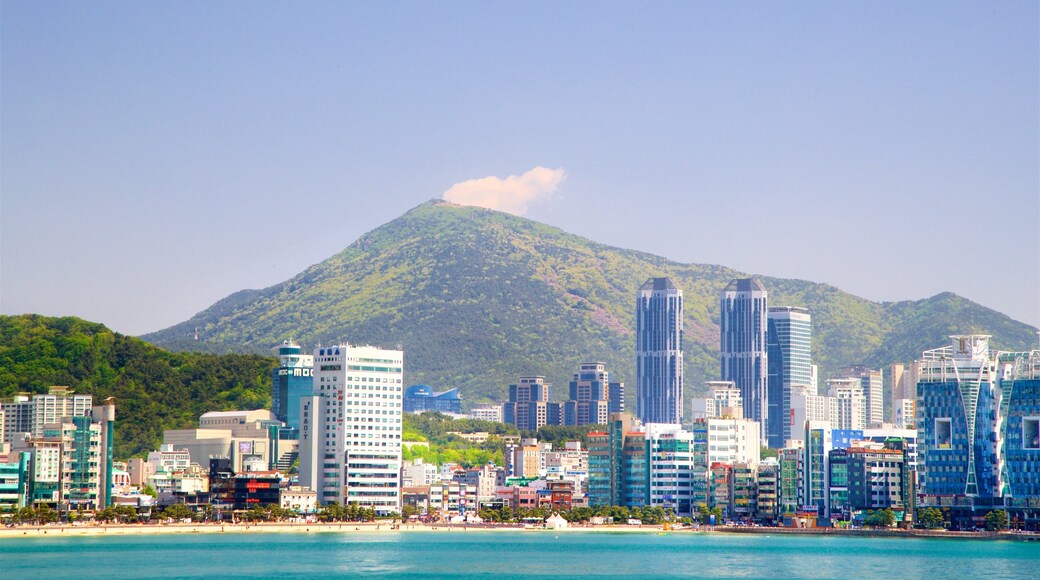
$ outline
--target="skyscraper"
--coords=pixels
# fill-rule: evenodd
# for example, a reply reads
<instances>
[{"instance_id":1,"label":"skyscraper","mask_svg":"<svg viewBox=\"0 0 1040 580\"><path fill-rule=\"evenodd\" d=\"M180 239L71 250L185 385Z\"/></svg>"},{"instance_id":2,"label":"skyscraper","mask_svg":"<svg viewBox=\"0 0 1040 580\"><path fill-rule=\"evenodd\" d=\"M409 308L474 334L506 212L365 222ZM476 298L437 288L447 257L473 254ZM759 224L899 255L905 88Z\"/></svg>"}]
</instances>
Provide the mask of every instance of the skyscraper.
<instances>
[{"instance_id":1,"label":"skyscraper","mask_svg":"<svg viewBox=\"0 0 1040 580\"><path fill-rule=\"evenodd\" d=\"M279 420L286 423L287 427L298 430L300 426L300 399L312 395L314 356L302 353L302 347L291 341L287 341L275 348L279 359L279 367L272 371L272 411Z\"/></svg>"},{"instance_id":2,"label":"skyscraper","mask_svg":"<svg viewBox=\"0 0 1040 580\"><path fill-rule=\"evenodd\" d=\"M805 308L781 306L768 308L767 335L768 384L769 413L766 434L769 447L778 449L783 447L793 434L800 434L802 425L792 426L791 413L791 386L796 385L810 386L814 380L811 359L811 316Z\"/></svg>"},{"instance_id":3,"label":"skyscraper","mask_svg":"<svg viewBox=\"0 0 1040 580\"><path fill-rule=\"evenodd\" d=\"M644 423L679 423L683 415L683 294L669 278L652 278L642 285L637 294L636 316L637 386L637 411L639 419Z\"/></svg>"},{"instance_id":4,"label":"skyscraper","mask_svg":"<svg viewBox=\"0 0 1040 580\"><path fill-rule=\"evenodd\" d=\"M767 386L768 370L766 346L767 322L767 291L759 281L751 278L733 280L722 292L720 304L721 356L721 379L733 381L742 393L745 417L759 422L762 427L763 441L768 424L769 402Z\"/></svg>"},{"instance_id":5,"label":"skyscraper","mask_svg":"<svg viewBox=\"0 0 1040 580\"><path fill-rule=\"evenodd\" d=\"M374 509L378 515L387 515L400 509L400 482L402 418L403 352L399 350L386 350L370 346L343 345L315 348L313 396L301 397L300 414L300 483L319 492L318 500L323 504L335 501L341 504L356 502L359 506Z\"/></svg>"}]
</instances>

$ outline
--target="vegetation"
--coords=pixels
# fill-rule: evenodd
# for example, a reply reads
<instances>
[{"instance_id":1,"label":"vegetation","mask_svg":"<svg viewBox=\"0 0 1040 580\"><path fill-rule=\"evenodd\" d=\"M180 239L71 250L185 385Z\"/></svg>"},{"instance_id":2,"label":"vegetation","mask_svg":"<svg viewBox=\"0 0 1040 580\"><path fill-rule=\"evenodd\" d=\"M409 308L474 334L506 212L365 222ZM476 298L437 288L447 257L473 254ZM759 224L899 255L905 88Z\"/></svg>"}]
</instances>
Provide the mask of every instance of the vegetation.
<instances>
[{"instance_id":1,"label":"vegetation","mask_svg":"<svg viewBox=\"0 0 1040 580\"><path fill-rule=\"evenodd\" d=\"M917 519L917 524L929 529L940 529L944 527L944 516L941 510L937 508L923 508L918 510Z\"/></svg>"},{"instance_id":2,"label":"vegetation","mask_svg":"<svg viewBox=\"0 0 1040 580\"><path fill-rule=\"evenodd\" d=\"M96 512L94 520L101 522L132 523L138 521L139 516L135 507L124 505L105 508ZM180 517L191 517L191 512L189 508L187 516Z\"/></svg>"},{"instance_id":3,"label":"vegetation","mask_svg":"<svg viewBox=\"0 0 1040 580\"><path fill-rule=\"evenodd\" d=\"M864 527L883 528L891 528L895 523L895 514L892 509L886 508L882 510L868 511L864 520Z\"/></svg>"},{"instance_id":4,"label":"vegetation","mask_svg":"<svg viewBox=\"0 0 1040 580\"><path fill-rule=\"evenodd\" d=\"M1000 531L1007 530L1009 526L1009 518L1008 513L1004 510L994 510L986 514L985 519L985 525L987 530L992 531Z\"/></svg>"},{"instance_id":5,"label":"vegetation","mask_svg":"<svg viewBox=\"0 0 1040 580\"><path fill-rule=\"evenodd\" d=\"M275 359L253 355L219 355L191 353L170 353L138 339L113 332L102 325L71 317L53 318L34 315L17 316L0 316L0 397L9 397L19 392L44 393L53 385L69 386L77 392L93 395L96 403L111 396L116 400L116 423L114 449L117 460L142 455L161 445L163 429L193 428L201 414L207 411L270 408L270 373L276 364Z\"/></svg>"},{"instance_id":6,"label":"vegetation","mask_svg":"<svg viewBox=\"0 0 1040 580\"><path fill-rule=\"evenodd\" d=\"M495 422L468 419L454 420L443 414L432 412L417 414L405 414L403 418L403 441L426 441L429 446L406 446L403 450L403 459L408 462L418 457L431 464L454 463L464 467L475 467L491 462L503 466L504 452L506 445L500 435L519 435L519 431L513 426ZM487 432L492 435L483 443L472 443L453 433Z\"/></svg>"},{"instance_id":7,"label":"vegetation","mask_svg":"<svg viewBox=\"0 0 1040 580\"><path fill-rule=\"evenodd\" d=\"M698 503L698 521L705 526L711 524L711 517L715 515L715 524L721 525L723 522L723 513L720 507L709 509L705 503Z\"/></svg>"},{"instance_id":8,"label":"vegetation","mask_svg":"<svg viewBox=\"0 0 1040 580\"><path fill-rule=\"evenodd\" d=\"M371 508L361 507L354 503L350 503L346 505L340 505L336 501L322 507L317 514L317 518L322 522L343 521L374 521L376 518L376 512Z\"/></svg>"},{"instance_id":9,"label":"vegetation","mask_svg":"<svg viewBox=\"0 0 1040 580\"><path fill-rule=\"evenodd\" d=\"M589 521L593 517L612 517L615 523L623 523L630 519L639 519L643 524L652 525L676 521L674 513L670 507L666 509L655 506L634 507L614 506L582 507L561 511L543 507L514 509L507 506L500 509L484 508L480 509L478 514L483 521L498 523L519 523L528 518L547 518L555 512L559 512L560 516L572 523Z\"/></svg>"},{"instance_id":10,"label":"vegetation","mask_svg":"<svg viewBox=\"0 0 1040 580\"><path fill-rule=\"evenodd\" d=\"M361 237L340 253L273 287L234 293L188 321L145 337L149 341L176 350L269 353L271 347L292 336L305 345L342 341L404 347L407 382L459 388L469 402L505 400L508 385L524 374L541 374L556 385L556 399L565 398L566 386L581 362L591 359L605 361L612 378L632 385L634 365L634 298L637 288L651 276L669 276L684 290L686 379L690 395L700 389L704 380L719 377L718 294L731 279L747 275L722 266L675 263L659 256L611 247L526 219L494 211L432 201ZM1036 330L950 293L922 300L880 304L847 294L829 285L796 280L762 277L772 304L808 307L814 314L814 362L819 363L821 383L840 367L852 364L882 365L919 358L922 350L945 345L949 334L980 332L994 335L996 346L1010 351L1032 347ZM194 328L200 328L201 340L194 340Z\"/></svg>"},{"instance_id":11,"label":"vegetation","mask_svg":"<svg viewBox=\"0 0 1040 580\"><path fill-rule=\"evenodd\" d=\"M59 513L46 505L41 505L37 508L29 507L22 507L15 512L12 517L12 522L16 524L43 524L57 522L59 519Z\"/></svg>"},{"instance_id":12,"label":"vegetation","mask_svg":"<svg viewBox=\"0 0 1040 580\"><path fill-rule=\"evenodd\" d=\"M540 443L551 443L554 449L562 449L567 441L580 441L587 450L589 432L605 427L597 425L567 426L544 426L536 432L518 431L515 426L494 422L469 419L453 419L437 412L428 412L417 415L405 414L403 418L403 441L427 442L428 446L404 446L403 455L405 462L418 457L431 464L453 463L466 468L493 463L504 466L504 453L507 445L502 435L519 436L523 438L537 438ZM472 433L485 432L490 434L486 442L480 443L470 442L454 433Z\"/></svg>"}]
</instances>

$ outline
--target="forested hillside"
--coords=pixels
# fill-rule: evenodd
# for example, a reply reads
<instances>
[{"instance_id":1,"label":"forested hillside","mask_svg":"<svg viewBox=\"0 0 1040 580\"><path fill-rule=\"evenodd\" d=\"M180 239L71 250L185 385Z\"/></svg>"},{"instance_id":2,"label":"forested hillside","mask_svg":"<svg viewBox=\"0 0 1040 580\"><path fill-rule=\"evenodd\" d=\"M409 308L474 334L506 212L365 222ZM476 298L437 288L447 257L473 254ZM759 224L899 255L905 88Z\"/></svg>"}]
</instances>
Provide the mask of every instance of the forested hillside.
<instances>
[{"instance_id":1,"label":"forested hillside","mask_svg":"<svg viewBox=\"0 0 1040 580\"><path fill-rule=\"evenodd\" d=\"M219 355L192 353L171 353L136 338L113 332L103 325L71 317L55 318L33 315L18 316L0 316L0 396L7 398L19 392L44 393L52 385L69 386L77 392L93 395L96 403L107 397L115 397L117 416L115 442L115 458L124 459L158 449L164 429L195 427L200 414L208 411L270 408L270 372L277 360L269 357L237 354Z\"/></svg>"}]
</instances>

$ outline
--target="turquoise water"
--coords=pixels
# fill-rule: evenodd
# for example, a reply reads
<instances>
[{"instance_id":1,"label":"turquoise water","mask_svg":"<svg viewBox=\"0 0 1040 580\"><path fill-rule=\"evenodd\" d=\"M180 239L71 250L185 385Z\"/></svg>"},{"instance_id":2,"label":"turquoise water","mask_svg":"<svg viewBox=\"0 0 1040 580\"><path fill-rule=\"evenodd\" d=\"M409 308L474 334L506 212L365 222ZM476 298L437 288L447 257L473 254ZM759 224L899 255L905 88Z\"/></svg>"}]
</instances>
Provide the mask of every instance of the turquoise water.
<instances>
[{"instance_id":1,"label":"turquoise water","mask_svg":"<svg viewBox=\"0 0 1040 580\"><path fill-rule=\"evenodd\" d=\"M76 578L345 577L584 577L619 575L634 577L783 578L1035 578L1040 560L1040 543L927 539L673 533L669 534L529 531L481 533L458 530L451 532L362 533L225 534L0 539L0 576L12 579L72 576Z\"/></svg>"}]
</instances>

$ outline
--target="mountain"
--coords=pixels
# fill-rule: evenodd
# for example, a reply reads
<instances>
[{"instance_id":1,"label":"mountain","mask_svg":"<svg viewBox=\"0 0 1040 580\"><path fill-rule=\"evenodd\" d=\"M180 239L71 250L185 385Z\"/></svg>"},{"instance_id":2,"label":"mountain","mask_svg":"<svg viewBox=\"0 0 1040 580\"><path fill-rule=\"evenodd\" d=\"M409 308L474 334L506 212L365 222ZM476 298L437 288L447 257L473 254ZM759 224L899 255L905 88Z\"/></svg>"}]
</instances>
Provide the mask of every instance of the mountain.
<instances>
[{"instance_id":1,"label":"mountain","mask_svg":"<svg viewBox=\"0 0 1040 580\"><path fill-rule=\"evenodd\" d=\"M484 209L431 201L368 233L341 252L282 283L263 289L237 292L181 324L142 337L147 341L174 350L264 353L290 337L307 346L345 341L405 349L406 382L458 388L469 401L504 399L507 385L523 374L541 374L556 385L555 399L565 399L568 382L582 360L605 361L613 378L632 384L634 369L634 301L637 288L649 277L670 276L685 294L685 358L688 392L698 392L704 381L718 377L718 294L731 279L748 275L722 266L677 263L646 253L607 246L528 219ZM949 334L980 332L994 335L994 346L1010 350L1028 349L1035 343L1035 329L948 292L918 302L876 303L827 285L792 279L758 277L768 289L770 304L808 307L814 318L814 358L824 378L843 365L864 364L876 367L892 362L913 360L925 349L945 345ZM198 327L199 341L188 338Z\"/></svg>"},{"instance_id":2,"label":"mountain","mask_svg":"<svg viewBox=\"0 0 1040 580\"><path fill-rule=\"evenodd\" d=\"M93 395L96 403L113 396L116 403L114 453L118 460L140 455L160 447L163 429L194 428L201 414L207 411L270 408L270 372L278 362L273 358L254 355L220 355L193 353L171 353L136 338L113 332L103 325L71 317L53 318L34 315L0 316L0 397L7 398L19 392L46 393L49 385L71 386L76 392Z\"/></svg>"}]
</instances>

